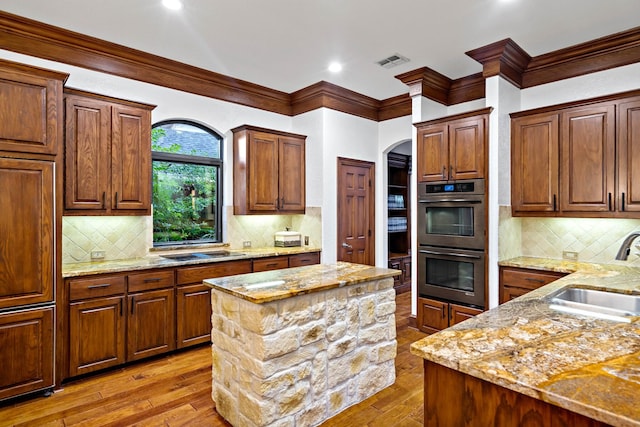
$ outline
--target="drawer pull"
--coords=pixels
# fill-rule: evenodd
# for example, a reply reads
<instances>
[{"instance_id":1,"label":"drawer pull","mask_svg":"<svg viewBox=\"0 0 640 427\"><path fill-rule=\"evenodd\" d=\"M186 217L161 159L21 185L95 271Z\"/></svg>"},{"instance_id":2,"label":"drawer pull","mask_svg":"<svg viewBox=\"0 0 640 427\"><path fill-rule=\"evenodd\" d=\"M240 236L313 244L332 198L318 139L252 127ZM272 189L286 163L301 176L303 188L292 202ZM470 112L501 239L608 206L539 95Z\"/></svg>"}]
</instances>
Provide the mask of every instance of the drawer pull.
<instances>
[{"instance_id":1,"label":"drawer pull","mask_svg":"<svg viewBox=\"0 0 640 427\"><path fill-rule=\"evenodd\" d=\"M278 263L274 262L275 263L270 263L266 264L266 267L274 267L278 266Z\"/></svg>"},{"instance_id":2,"label":"drawer pull","mask_svg":"<svg viewBox=\"0 0 640 427\"><path fill-rule=\"evenodd\" d=\"M537 279L528 277L524 279L531 282L541 283L545 283L545 281L541 279Z\"/></svg>"},{"instance_id":3,"label":"drawer pull","mask_svg":"<svg viewBox=\"0 0 640 427\"><path fill-rule=\"evenodd\" d=\"M100 284L92 285L88 286L88 289L92 289L105 288L109 287L112 285L109 283L102 283L104 284Z\"/></svg>"},{"instance_id":4,"label":"drawer pull","mask_svg":"<svg viewBox=\"0 0 640 427\"><path fill-rule=\"evenodd\" d=\"M144 279L144 283L152 283L159 282L163 279L159 278L147 278L149 279Z\"/></svg>"}]
</instances>

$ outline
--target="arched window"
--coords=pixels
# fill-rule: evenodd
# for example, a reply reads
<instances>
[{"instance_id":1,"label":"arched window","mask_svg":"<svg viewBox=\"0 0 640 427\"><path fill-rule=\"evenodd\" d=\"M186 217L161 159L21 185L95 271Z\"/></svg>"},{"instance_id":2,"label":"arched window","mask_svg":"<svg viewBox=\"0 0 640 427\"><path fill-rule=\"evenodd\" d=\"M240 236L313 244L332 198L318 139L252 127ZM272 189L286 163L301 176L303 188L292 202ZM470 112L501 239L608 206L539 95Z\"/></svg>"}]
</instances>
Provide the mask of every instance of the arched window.
<instances>
[{"instance_id":1,"label":"arched window","mask_svg":"<svg viewBox=\"0 0 640 427\"><path fill-rule=\"evenodd\" d=\"M152 128L153 196L153 238L154 246L176 244L220 242L222 238L221 222L222 196L222 137L212 130L199 123L186 120L168 120L154 124Z\"/></svg>"}]
</instances>

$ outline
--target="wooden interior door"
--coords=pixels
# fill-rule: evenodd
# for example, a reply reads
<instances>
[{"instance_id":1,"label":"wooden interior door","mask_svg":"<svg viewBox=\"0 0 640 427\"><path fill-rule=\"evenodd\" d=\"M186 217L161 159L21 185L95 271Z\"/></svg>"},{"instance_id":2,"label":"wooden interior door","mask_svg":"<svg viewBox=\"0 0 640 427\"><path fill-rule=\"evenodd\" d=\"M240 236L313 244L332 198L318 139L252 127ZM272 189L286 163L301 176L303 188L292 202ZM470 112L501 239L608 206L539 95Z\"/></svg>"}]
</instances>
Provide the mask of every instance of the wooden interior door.
<instances>
[{"instance_id":1,"label":"wooden interior door","mask_svg":"<svg viewBox=\"0 0 640 427\"><path fill-rule=\"evenodd\" d=\"M374 247L375 239L374 227L375 209L375 188L374 184L375 168L374 163L350 159L338 158L338 188L337 215L338 219L337 236L337 260L370 265L375 265Z\"/></svg>"}]
</instances>

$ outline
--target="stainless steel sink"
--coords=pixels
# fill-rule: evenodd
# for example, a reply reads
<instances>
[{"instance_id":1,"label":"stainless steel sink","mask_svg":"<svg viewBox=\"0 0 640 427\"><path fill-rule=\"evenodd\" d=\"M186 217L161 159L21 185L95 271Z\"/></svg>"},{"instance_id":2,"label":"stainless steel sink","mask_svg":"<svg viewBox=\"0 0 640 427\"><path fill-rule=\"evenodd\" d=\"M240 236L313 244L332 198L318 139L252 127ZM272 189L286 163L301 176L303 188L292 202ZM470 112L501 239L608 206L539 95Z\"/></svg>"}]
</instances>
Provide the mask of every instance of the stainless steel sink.
<instances>
[{"instance_id":1,"label":"stainless steel sink","mask_svg":"<svg viewBox=\"0 0 640 427\"><path fill-rule=\"evenodd\" d=\"M640 316L640 295L629 294L573 287L567 287L558 291L550 296L550 308L555 310L574 314L583 315L617 321L626 322L631 322L631 317Z\"/></svg>"},{"instance_id":2,"label":"stainless steel sink","mask_svg":"<svg viewBox=\"0 0 640 427\"><path fill-rule=\"evenodd\" d=\"M173 260L181 261L185 261L201 259L218 258L222 257L237 256L245 255L241 253L233 253L229 251L225 250L216 250L214 251L208 251L200 252L186 253L172 254L160 255L160 257Z\"/></svg>"}]
</instances>

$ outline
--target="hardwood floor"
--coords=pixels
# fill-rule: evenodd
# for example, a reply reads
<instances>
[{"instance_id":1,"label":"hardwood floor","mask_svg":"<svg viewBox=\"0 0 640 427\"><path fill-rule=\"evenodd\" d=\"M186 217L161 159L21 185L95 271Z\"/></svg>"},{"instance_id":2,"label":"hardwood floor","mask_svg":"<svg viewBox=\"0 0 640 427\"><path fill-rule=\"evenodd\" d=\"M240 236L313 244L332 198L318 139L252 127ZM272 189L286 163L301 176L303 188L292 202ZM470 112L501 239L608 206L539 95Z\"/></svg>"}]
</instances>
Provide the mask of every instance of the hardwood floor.
<instances>
[{"instance_id":1,"label":"hardwood floor","mask_svg":"<svg viewBox=\"0 0 640 427\"><path fill-rule=\"evenodd\" d=\"M0 404L0 426L186 426L206 426L217 427L230 425L218 415L211 399L211 362L210 347L206 346L168 356L145 361L71 382L49 397L37 397L25 401ZM321 425L325 427L356 426L404 427L422 426L423 414L423 360L410 354L408 346L426 335L409 327L410 305L410 293L404 293L396 297L397 307L396 317L397 329L398 353L396 360L396 383L357 405L351 407Z\"/></svg>"}]
</instances>

